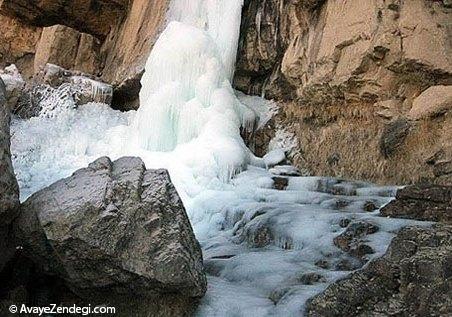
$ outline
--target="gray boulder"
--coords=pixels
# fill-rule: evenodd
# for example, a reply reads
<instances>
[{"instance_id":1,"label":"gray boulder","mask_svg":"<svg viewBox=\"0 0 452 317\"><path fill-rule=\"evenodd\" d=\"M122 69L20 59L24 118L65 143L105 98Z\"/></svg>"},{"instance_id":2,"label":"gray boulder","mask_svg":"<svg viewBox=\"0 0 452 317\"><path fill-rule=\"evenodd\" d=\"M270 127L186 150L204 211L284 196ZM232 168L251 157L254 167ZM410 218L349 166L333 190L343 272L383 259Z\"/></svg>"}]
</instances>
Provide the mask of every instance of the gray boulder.
<instances>
[{"instance_id":1,"label":"gray boulder","mask_svg":"<svg viewBox=\"0 0 452 317\"><path fill-rule=\"evenodd\" d=\"M206 279L203 269L201 248L195 237L183 205L166 170L147 170L140 158L125 157L113 162L108 157L102 157L69 177L61 180L31 196L21 207L20 216L15 224L16 232L27 255L47 273L63 279L68 287L77 295L86 299L97 299L102 302L113 302L128 308L126 315L132 316L134 308L130 306L131 300L148 303L145 311L165 312L165 305L174 307L174 303L192 303L206 292ZM166 315L182 315L179 310ZM182 304L180 309L187 312L187 307Z\"/></svg>"},{"instance_id":2,"label":"gray boulder","mask_svg":"<svg viewBox=\"0 0 452 317\"><path fill-rule=\"evenodd\" d=\"M2 270L6 262L11 258L14 249L11 242L10 232L9 228L11 222L14 218L16 216L19 204L19 191L17 181L12 166L10 148L10 112L9 108L6 104L6 90L5 85L0 77L0 255L0 271Z\"/></svg>"}]
</instances>

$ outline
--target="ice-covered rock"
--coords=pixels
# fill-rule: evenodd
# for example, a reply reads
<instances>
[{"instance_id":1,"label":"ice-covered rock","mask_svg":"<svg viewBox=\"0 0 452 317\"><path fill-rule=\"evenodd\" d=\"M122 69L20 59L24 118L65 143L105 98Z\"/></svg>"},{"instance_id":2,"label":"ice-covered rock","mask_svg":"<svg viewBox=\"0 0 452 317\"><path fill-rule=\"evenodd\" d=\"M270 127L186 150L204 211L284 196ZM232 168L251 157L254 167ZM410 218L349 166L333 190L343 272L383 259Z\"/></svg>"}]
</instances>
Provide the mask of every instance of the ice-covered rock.
<instances>
[{"instance_id":1,"label":"ice-covered rock","mask_svg":"<svg viewBox=\"0 0 452 317\"><path fill-rule=\"evenodd\" d=\"M54 116L56 111L73 108L90 103L96 103L111 104L113 93L113 89L111 85L100 81L94 77L78 72L68 70L53 64L47 64L35 77L31 82L27 84L14 111L20 118L28 118L36 116Z\"/></svg>"},{"instance_id":2,"label":"ice-covered rock","mask_svg":"<svg viewBox=\"0 0 452 317\"><path fill-rule=\"evenodd\" d=\"M291 165L279 165L278 166L274 166L274 167L269 169L269 172L275 175L286 176L302 176L303 174L295 167Z\"/></svg>"},{"instance_id":3,"label":"ice-covered rock","mask_svg":"<svg viewBox=\"0 0 452 317\"><path fill-rule=\"evenodd\" d=\"M45 84L55 88L67 83L72 85L75 102L79 105L85 104L91 102L95 102L109 104L111 103L113 94L113 87L109 84L103 82L93 76L79 72L68 70L56 65L48 63L39 73L36 77L36 81L41 84Z\"/></svg>"},{"instance_id":4,"label":"ice-covered rock","mask_svg":"<svg viewBox=\"0 0 452 317\"><path fill-rule=\"evenodd\" d=\"M110 301L116 298L124 303L126 298L158 299L171 292L166 305L171 306L171 299L194 299L203 296L206 290L206 280L203 270L201 249L194 235L183 205L166 170L147 170L140 158L125 157L112 162L108 157L102 157L83 169L76 171L71 177L61 180L31 196L22 206L20 215L15 224L17 234L27 255L48 274L56 275L63 279L72 291L84 298L104 299ZM149 305L149 312L164 308Z\"/></svg>"},{"instance_id":5,"label":"ice-covered rock","mask_svg":"<svg viewBox=\"0 0 452 317\"><path fill-rule=\"evenodd\" d=\"M13 252L12 246L10 243L10 235L9 226L11 222L16 215L17 209L19 205L19 189L12 166L10 148L10 110L6 103L6 88L1 78L0 79L0 255L0 271L2 270L4 265L9 259Z\"/></svg>"},{"instance_id":6,"label":"ice-covered rock","mask_svg":"<svg viewBox=\"0 0 452 317\"><path fill-rule=\"evenodd\" d=\"M266 154L263 158L265 163L268 168L270 168L274 166L284 162L286 160L286 156L284 150L280 149L276 149Z\"/></svg>"},{"instance_id":7,"label":"ice-covered rock","mask_svg":"<svg viewBox=\"0 0 452 317\"><path fill-rule=\"evenodd\" d=\"M13 64L0 71L0 77L3 81L5 85L6 91L5 98L6 96L6 104L10 109L14 109L16 106L23 91L25 87L25 82L16 66Z\"/></svg>"},{"instance_id":8,"label":"ice-covered rock","mask_svg":"<svg viewBox=\"0 0 452 317\"><path fill-rule=\"evenodd\" d=\"M334 243L337 247L353 256L360 258L364 257L365 255L374 253L373 249L369 246L365 244L365 239L367 235L376 233L379 229L377 226L369 222L362 222L354 222L348 225L345 231L335 238L333 239Z\"/></svg>"}]
</instances>

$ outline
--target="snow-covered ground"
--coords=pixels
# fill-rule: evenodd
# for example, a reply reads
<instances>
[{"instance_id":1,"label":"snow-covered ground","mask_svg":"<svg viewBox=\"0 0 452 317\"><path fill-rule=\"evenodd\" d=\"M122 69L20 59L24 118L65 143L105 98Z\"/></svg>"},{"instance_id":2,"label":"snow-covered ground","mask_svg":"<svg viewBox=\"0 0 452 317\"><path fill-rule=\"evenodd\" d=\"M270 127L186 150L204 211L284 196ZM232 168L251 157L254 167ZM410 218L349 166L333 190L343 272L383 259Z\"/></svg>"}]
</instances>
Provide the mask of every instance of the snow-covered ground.
<instances>
[{"instance_id":1,"label":"snow-covered ground","mask_svg":"<svg viewBox=\"0 0 452 317\"><path fill-rule=\"evenodd\" d=\"M376 251L369 258L383 253L395 231L409 222L377 217L378 211L364 212L363 205L370 201L378 207L390 200L396 188L376 187L366 183L349 183L327 178L309 177L286 177L288 185L285 190L274 189L274 175L266 169L282 158L282 151L273 152L264 159L255 158L246 147L239 133L240 126L253 127L257 119L265 120L272 107L267 101L241 97L241 103L231 86L238 41L242 0L173 0L168 25L156 43L146 65L139 110L126 113L115 111L102 104L47 107L41 116L27 120L14 119L12 126L12 146L13 162L20 186L22 199L104 155L114 159L127 155L140 156L149 168L167 168L183 200L196 234L202 246L209 278L208 291L198 311L198 316L292 316L300 314L307 299L325 288L328 284L347 273L339 261L355 261L333 245L333 238L343 230L339 224L343 218L368 220L381 228L377 233L370 235L367 243ZM302 277L306 273L317 273L321 278L307 286ZM280 174L291 169L286 167L272 170Z\"/></svg>"}]
</instances>

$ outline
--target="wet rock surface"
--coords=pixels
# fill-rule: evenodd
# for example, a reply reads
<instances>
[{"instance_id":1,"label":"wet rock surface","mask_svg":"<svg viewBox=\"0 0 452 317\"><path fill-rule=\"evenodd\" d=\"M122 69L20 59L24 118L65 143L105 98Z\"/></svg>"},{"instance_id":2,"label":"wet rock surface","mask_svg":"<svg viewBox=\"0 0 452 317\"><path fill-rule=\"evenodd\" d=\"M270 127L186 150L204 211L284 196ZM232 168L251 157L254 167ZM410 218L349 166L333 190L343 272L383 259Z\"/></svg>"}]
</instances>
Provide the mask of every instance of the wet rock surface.
<instances>
[{"instance_id":1,"label":"wet rock surface","mask_svg":"<svg viewBox=\"0 0 452 317\"><path fill-rule=\"evenodd\" d=\"M200 246L195 238L184 208L166 170L147 170L140 158L125 157L113 162L105 157L97 160L84 169L76 171L71 177L61 180L31 196L21 207L20 217L14 223L15 231L27 257L45 274L61 279L70 290L82 299L116 303L129 311L153 312L158 316L165 316L165 311L170 316L182 315L194 308L197 298L203 296L206 290L206 282L203 270ZM150 305L136 307L130 306L129 298L131 302L142 300Z\"/></svg>"},{"instance_id":2,"label":"wet rock surface","mask_svg":"<svg viewBox=\"0 0 452 317\"><path fill-rule=\"evenodd\" d=\"M411 185L397 191L396 199L381 209L380 213L383 216L398 218L404 218L428 221L452 222L452 186L438 186L425 184L427 185Z\"/></svg>"}]
</instances>

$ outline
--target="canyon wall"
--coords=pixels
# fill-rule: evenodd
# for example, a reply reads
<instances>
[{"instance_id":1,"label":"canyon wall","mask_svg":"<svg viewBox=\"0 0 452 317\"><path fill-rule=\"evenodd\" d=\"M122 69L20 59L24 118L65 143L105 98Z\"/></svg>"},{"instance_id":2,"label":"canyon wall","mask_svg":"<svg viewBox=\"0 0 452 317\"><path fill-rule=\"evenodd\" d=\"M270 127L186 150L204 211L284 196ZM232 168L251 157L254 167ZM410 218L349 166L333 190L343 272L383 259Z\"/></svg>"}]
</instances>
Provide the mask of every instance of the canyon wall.
<instances>
[{"instance_id":1,"label":"canyon wall","mask_svg":"<svg viewBox=\"0 0 452 317\"><path fill-rule=\"evenodd\" d=\"M146 60L158 35L165 24L169 0L132 0L86 0L66 1L56 0L35 2L31 0L0 0L0 21L3 31L0 35L0 68L14 63L26 79L34 76L48 63L55 64L66 69L81 72L97 78L114 86L113 106L123 110L136 109L138 105L138 94L141 87L140 82Z\"/></svg>"},{"instance_id":2,"label":"canyon wall","mask_svg":"<svg viewBox=\"0 0 452 317\"><path fill-rule=\"evenodd\" d=\"M261 94L278 102L279 112L267 129L256 134L256 154L265 154L268 142L280 128L296 135L298 144L290 156L298 166L316 175L329 175L368 180L383 183L411 183L425 180L448 184L452 178L452 113L452 3L448 0L290 0L245 0L242 21L241 40L234 83L236 88L250 94ZM3 31L0 35L0 68L15 63L26 80L33 77L48 63L90 75L114 86L113 107L122 110L136 109L144 65L157 36L164 26L169 0L78 0L67 3L57 0L36 2L29 0L1 0L0 5L0 21Z\"/></svg>"},{"instance_id":3,"label":"canyon wall","mask_svg":"<svg viewBox=\"0 0 452 317\"><path fill-rule=\"evenodd\" d=\"M452 179L452 7L451 1L409 0L368 0L290 0L248 0L245 4L242 20L242 35L235 79L236 88L250 94L262 94L277 101L280 107L274 125L295 134L299 144L291 153L294 163L316 175L330 175L374 181L382 183L409 183L423 181L450 183ZM255 138L267 138L276 131L265 131Z\"/></svg>"}]
</instances>

